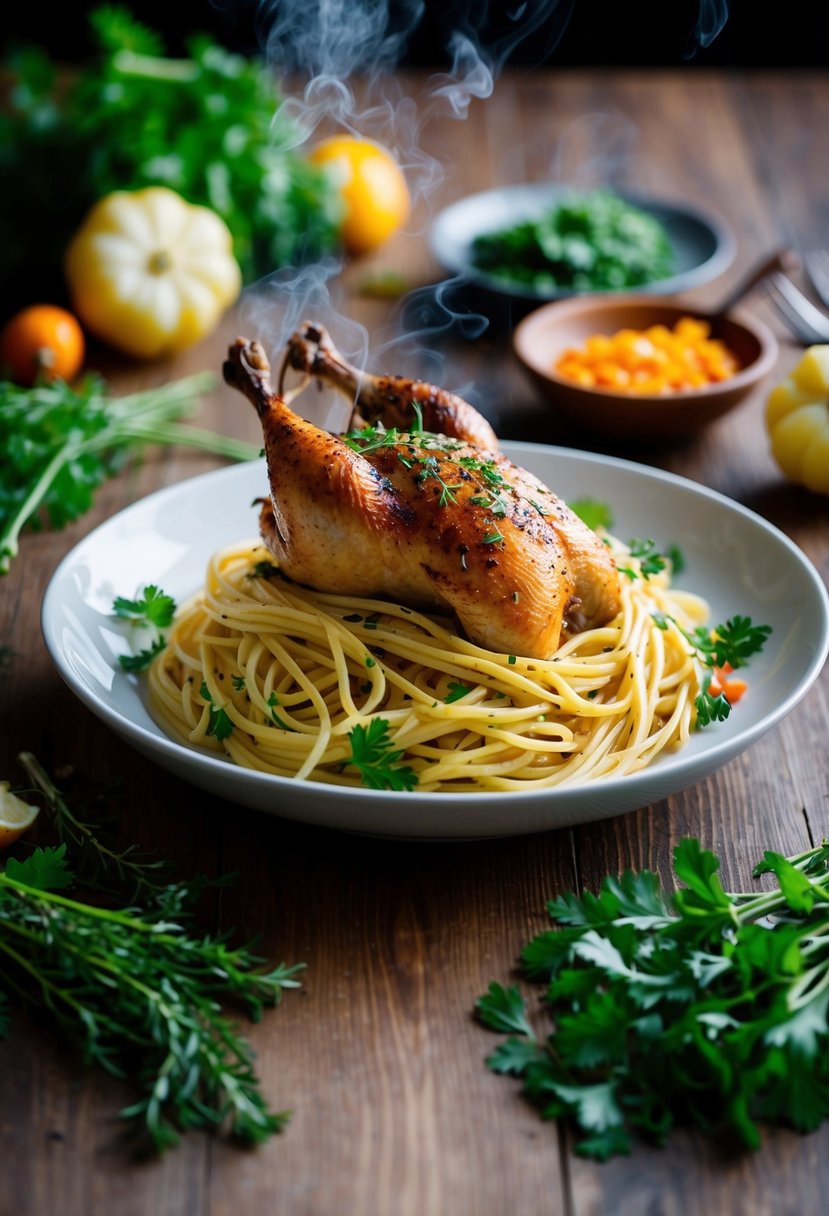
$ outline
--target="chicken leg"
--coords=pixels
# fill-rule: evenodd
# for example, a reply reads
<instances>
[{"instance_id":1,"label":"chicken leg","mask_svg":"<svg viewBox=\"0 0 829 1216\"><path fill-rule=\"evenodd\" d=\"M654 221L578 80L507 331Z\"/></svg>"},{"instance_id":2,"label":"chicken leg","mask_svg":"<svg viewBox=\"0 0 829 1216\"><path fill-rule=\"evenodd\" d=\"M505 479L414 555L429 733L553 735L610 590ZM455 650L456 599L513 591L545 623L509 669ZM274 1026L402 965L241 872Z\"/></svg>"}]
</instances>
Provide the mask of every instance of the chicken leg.
<instances>
[{"instance_id":1,"label":"chicken leg","mask_svg":"<svg viewBox=\"0 0 829 1216\"><path fill-rule=\"evenodd\" d=\"M453 612L471 641L496 652L548 659L556 651L563 633L605 623L619 608L619 577L607 546L539 480L499 452L486 450L463 440L424 431L372 435L364 441L347 440L321 430L297 415L271 387L269 363L259 343L237 338L223 367L225 380L245 394L258 411L263 430L271 493L259 519L263 538L287 576L321 591L387 597L397 602Z\"/></svg>"},{"instance_id":2,"label":"chicken leg","mask_svg":"<svg viewBox=\"0 0 829 1216\"><path fill-rule=\"evenodd\" d=\"M320 325L306 322L288 341L285 360L293 369L311 375L337 389L355 403L354 420L370 425L380 422L387 428L409 429L416 421L415 401L420 408L423 430L456 438L489 450L498 450L498 440L488 421L472 406L457 395L425 382L392 375L375 376L354 367L336 349L326 329Z\"/></svg>"}]
</instances>

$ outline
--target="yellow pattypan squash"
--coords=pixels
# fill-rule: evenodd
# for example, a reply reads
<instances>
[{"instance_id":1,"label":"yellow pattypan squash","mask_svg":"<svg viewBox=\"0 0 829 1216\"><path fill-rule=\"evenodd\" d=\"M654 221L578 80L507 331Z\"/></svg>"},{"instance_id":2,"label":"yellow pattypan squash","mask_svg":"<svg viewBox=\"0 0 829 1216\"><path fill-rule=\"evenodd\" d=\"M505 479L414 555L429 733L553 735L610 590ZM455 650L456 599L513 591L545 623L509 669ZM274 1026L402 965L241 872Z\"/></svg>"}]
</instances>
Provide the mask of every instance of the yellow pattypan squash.
<instances>
[{"instance_id":1,"label":"yellow pattypan squash","mask_svg":"<svg viewBox=\"0 0 829 1216\"><path fill-rule=\"evenodd\" d=\"M791 374L771 391L767 401L766 423L771 442L772 453L783 472L795 482L817 492L829 494L829 345L817 345L809 348Z\"/></svg>"},{"instance_id":2,"label":"yellow pattypan squash","mask_svg":"<svg viewBox=\"0 0 829 1216\"><path fill-rule=\"evenodd\" d=\"M209 334L241 291L242 275L232 252L232 235L221 217L207 207L191 204L167 187L149 187L141 190L112 192L94 205L68 246L65 271L74 310L88 331L117 349L140 358L152 359L179 352Z\"/></svg>"}]
</instances>

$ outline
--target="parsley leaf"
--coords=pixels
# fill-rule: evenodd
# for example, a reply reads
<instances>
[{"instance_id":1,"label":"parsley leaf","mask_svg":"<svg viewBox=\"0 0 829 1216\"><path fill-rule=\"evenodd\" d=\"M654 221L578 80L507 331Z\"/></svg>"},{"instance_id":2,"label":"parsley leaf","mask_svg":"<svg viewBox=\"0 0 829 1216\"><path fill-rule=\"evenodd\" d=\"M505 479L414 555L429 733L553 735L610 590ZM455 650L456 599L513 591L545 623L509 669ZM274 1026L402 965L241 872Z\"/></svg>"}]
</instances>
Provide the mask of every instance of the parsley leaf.
<instances>
[{"instance_id":1,"label":"parsley leaf","mask_svg":"<svg viewBox=\"0 0 829 1216\"><path fill-rule=\"evenodd\" d=\"M215 737L218 741L222 741L228 737L234 729L232 720L224 708L217 708L214 704L206 682L202 681L199 692L203 699L209 703L209 722L206 735Z\"/></svg>"},{"instance_id":2,"label":"parsley leaf","mask_svg":"<svg viewBox=\"0 0 829 1216\"><path fill-rule=\"evenodd\" d=\"M145 624L152 624L161 629L171 624L176 608L175 600L152 583L144 587L141 598L131 600L121 596L116 597L113 603L113 611L116 616Z\"/></svg>"},{"instance_id":3,"label":"parsley leaf","mask_svg":"<svg viewBox=\"0 0 829 1216\"><path fill-rule=\"evenodd\" d=\"M411 791L419 782L416 771L409 766L401 766L397 763L403 754L402 749L395 749L389 737L390 722L382 718L372 718L366 726L358 724L347 734L351 747L351 754L346 762L359 770L364 785L373 789L386 789L398 791Z\"/></svg>"},{"instance_id":4,"label":"parsley leaf","mask_svg":"<svg viewBox=\"0 0 829 1216\"><path fill-rule=\"evenodd\" d=\"M127 672L135 673L144 670L167 645L161 630L171 624L176 610L176 601L153 584L145 585L141 595L133 600L119 595L113 602L113 613L117 618L127 620L136 625L154 629L157 633L150 645L133 654L119 656L119 665Z\"/></svg>"},{"instance_id":5,"label":"parsley leaf","mask_svg":"<svg viewBox=\"0 0 829 1216\"><path fill-rule=\"evenodd\" d=\"M445 704L451 704L461 699L471 690L471 686L452 680L449 684L449 690L444 700Z\"/></svg>"},{"instance_id":6,"label":"parsley leaf","mask_svg":"<svg viewBox=\"0 0 829 1216\"><path fill-rule=\"evenodd\" d=\"M74 876L69 867L66 858L66 843L59 845L45 848L36 848L28 857L21 861L13 857L8 858L4 872L9 879L40 891L55 891L71 887L74 882Z\"/></svg>"},{"instance_id":7,"label":"parsley leaf","mask_svg":"<svg viewBox=\"0 0 829 1216\"><path fill-rule=\"evenodd\" d=\"M714 696L709 690L710 682L710 677L704 680L701 693L695 698L696 720L697 726L702 728L716 721L724 721L729 717L732 707L722 692Z\"/></svg>"},{"instance_id":8,"label":"parsley leaf","mask_svg":"<svg viewBox=\"0 0 829 1216\"><path fill-rule=\"evenodd\" d=\"M588 527L595 531L602 530L611 531L613 523L612 512L608 504L591 498L585 498L569 502L568 506Z\"/></svg>"},{"instance_id":9,"label":"parsley leaf","mask_svg":"<svg viewBox=\"0 0 829 1216\"><path fill-rule=\"evenodd\" d=\"M689 837L674 849L674 874L681 885L670 895L651 872L604 878L597 894L563 893L547 905L554 926L526 943L520 955L524 979L544 985L543 998L553 1030L542 1040L526 1019L527 1002L517 984L507 989L494 981L474 1006L481 1024L508 1037L486 1060L491 1071L520 1077L526 1094L545 1118L566 1118L577 1132L575 1152L598 1160L629 1151L633 1135L661 1144L675 1125L689 1122L714 1135L730 1129L749 1147L759 1146L759 1122L814 1129L829 1116L829 841L791 858L768 850L755 872L773 875L777 885L771 890L729 893L721 885L719 857Z\"/></svg>"},{"instance_id":10,"label":"parsley leaf","mask_svg":"<svg viewBox=\"0 0 829 1216\"><path fill-rule=\"evenodd\" d=\"M619 571L627 575L631 580L640 576L646 579L666 568L667 562L665 557L658 553L654 540L650 538L633 538L628 543L629 554L640 561L638 571L631 567L618 566Z\"/></svg>"}]
</instances>

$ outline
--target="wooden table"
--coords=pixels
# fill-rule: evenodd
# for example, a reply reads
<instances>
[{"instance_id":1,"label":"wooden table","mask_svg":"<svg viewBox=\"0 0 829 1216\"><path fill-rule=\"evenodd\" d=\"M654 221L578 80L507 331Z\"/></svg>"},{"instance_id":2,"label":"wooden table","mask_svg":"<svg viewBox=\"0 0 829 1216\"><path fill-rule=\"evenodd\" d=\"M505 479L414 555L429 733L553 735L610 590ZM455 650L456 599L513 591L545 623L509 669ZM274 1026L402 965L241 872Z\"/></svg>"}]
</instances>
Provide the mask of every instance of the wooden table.
<instances>
[{"instance_id":1,"label":"wooden table","mask_svg":"<svg viewBox=\"0 0 829 1216\"><path fill-rule=\"evenodd\" d=\"M829 1128L806 1138L787 1131L766 1132L761 1153L737 1155L695 1134L677 1132L664 1150L637 1147L631 1157L599 1165L572 1156L567 1135L538 1120L510 1081L489 1074L482 1061L495 1040L472 1020L472 1004L492 979L507 979L522 943L546 924L544 900L568 888L595 888L603 874L648 866L668 878L672 846L689 833L722 855L725 885L745 883L764 847L790 854L829 834L829 671L783 724L710 779L674 798L612 820L527 838L461 844L397 843L339 835L250 812L195 791L142 759L76 701L53 670L36 627L41 597L58 560L88 531L133 500L219 463L188 451L164 451L105 486L88 516L63 533L26 535L21 556L0 588L0 639L17 653L3 680L2 776L21 782L16 754L31 749L49 770L122 785L122 837L174 860L177 873L239 871L239 887L222 895L215 926L260 935L268 957L308 963L302 990L250 1031L266 1092L275 1107L294 1110L289 1129L256 1152L244 1153L195 1133L164 1160L135 1165L118 1143L116 1114L128 1090L79 1064L38 1017L20 1014L0 1052L0 1143L4 1144L0 1213L31 1216L252 1215L274 1210L292 1216L505 1216L670 1213L697 1216L818 1212L829 1181ZM829 80L808 74L715 75L688 70L674 73L542 73L501 78L491 99L474 103L466 120L427 124L423 138L447 172L428 204L434 209L472 190L559 173L593 185L612 167L616 184L707 205L727 219L739 247L732 269L693 298L711 304L761 255L782 243L804 250L829 241L825 168L829 161ZM769 455L760 393L693 443L621 454L680 473L734 497L784 530L829 576L829 502L784 482ZM468 391L505 437L571 444L514 365L505 336L489 332L476 344L450 338L426 343L444 359L443 384ZM391 305L362 295L366 273L395 268L416 285L438 277L425 245L426 206L420 204L411 231L333 284L339 309L366 327L372 350L389 331ZM250 299L210 339L172 364L138 369L105 364L115 391L219 365L228 339L258 316L264 331L276 315L266 309L254 315ZM258 442L256 419L224 385L206 401L200 423ZM800 352L757 296L750 303L781 339L779 373L793 365ZM419 375L418 355L401 353L389 370ZM403 83L417 97L419 79ZM595 436L591 447L614 451Z\"/></svg>"}]
</instances>

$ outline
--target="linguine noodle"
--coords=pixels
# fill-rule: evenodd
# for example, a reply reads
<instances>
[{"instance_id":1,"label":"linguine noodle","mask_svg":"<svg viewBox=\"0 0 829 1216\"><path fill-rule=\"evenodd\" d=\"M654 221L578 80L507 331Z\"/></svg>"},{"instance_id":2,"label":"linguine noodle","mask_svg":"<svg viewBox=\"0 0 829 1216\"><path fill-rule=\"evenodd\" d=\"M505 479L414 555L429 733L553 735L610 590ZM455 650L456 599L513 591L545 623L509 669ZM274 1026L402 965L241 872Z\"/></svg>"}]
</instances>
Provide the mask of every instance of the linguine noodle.
<instances>
[{"instance_id":1,"label":"linguine noodle","mask_svg":"<svg viewBox=\"0 0 829 1216\"><path fill-rule=\"evenodd\" d=\"M661 753L684 745L692 728L699 681L693 650L674 620L691 629L707 619L707 605L698 597L671 588L668 569L650 577L622 577L622 608L609 624L568 637L550 660L496 654L453 633L452 622L389 602L316 592L287 580L263 545L251 540L214 553L207 568L205 586L178 612L165 648L149 671L150 707L159 724L174 738L214 751L249 769L345 786L361 786L361 773L351 764L350 731L379 717L388 723L389 740L417 775L417 791L482 791L542 789L633 772L650 764ZM610 545L634 572L638 563L611 537ZM215 714L223 710L226 730L214 731Z\"/></svg>"}]
</instances>

